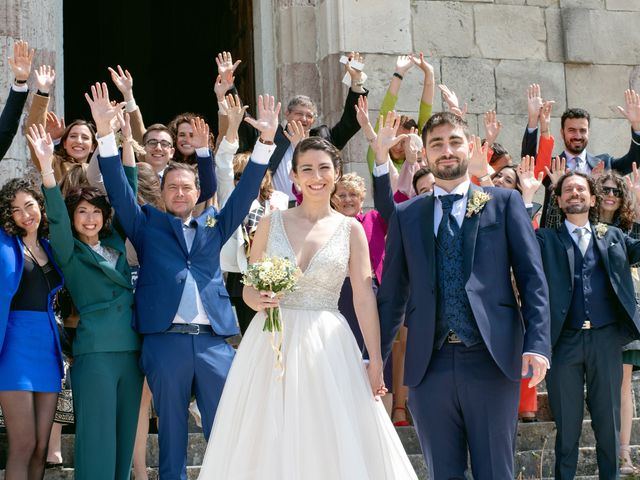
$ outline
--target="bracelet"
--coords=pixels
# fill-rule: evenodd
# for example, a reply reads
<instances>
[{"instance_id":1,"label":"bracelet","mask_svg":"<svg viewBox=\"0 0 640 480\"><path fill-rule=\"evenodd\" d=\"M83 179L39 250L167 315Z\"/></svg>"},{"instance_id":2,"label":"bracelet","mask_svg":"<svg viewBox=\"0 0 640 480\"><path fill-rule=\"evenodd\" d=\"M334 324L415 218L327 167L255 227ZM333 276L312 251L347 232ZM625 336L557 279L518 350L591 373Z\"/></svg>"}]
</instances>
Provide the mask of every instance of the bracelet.
<instances>
[{"instance_id":1,"label":"bracelet","mask_svg":"<svg viewBox=\"0 0 640 480\"><path fill-rule=\"evenodd\" d=\"M263 144L268 145L273 145L274 143L273 141L263 140L260 136L258 140L258 141Z\"/></svg>"},{"instance_id":2,"label":"bracelet","mask_svg":"<svg viewBox=\"0 0 640 480\"><path fill-rule=\"evenodd\" d=\"M491 179L491 174L488 173L479 178L479 181L482 182L487 181Z\"/></svg>"},{"instance_id":3,"label":"bracelet","mask_svg":"<svg viewBox=\"0 0 640 480\"><path fill-rule=\"evenodd\" d=\"M51 170L45 171L47 172L43 171L41 173L42 177L44 177L50 175L54 175L54 172L52 168Z\"/></svg>"},{"instance_id":4,"label":"bracelet","mask_svg":"<svg viewBox=\"0 0 640 480\"><path fill-rule=\"evenodd\" d=\"M367 138L367 142L369 143L373 143L375 141L377 137L373 137L371 138Z\"/></svg>"},{"instance_id":5,"label":"bracelet","mask_svg":"<svg viewBox=\"0 0 640 480\"><path fill-rule=\"evenodd\" d=\"M403 80L403 75L399 74L401 73L395 72L394 71L393 76L401 80Z\"/></svg>"},{"instance_id":6,"label":"bracelet","mask_svg":"<svg viewBox=\"0 0 640 480\"><path fill-rule=\"evenodd\" d=\"M16 78L15 77L14 81L16 85L23 85L27 83L27 80L19 80Z\"/></svg>"},{"instance_id":7,"label":"bracelet","mask_svg":"<svg viewBox=\"0 0 640 480\"><path fill-rule=\"evenodd\" d=\"M37 90L37 95L39 95L45 97L49 97L49 93L47 92L43 92L39 90Z\"/></svg>"}]
</instances>

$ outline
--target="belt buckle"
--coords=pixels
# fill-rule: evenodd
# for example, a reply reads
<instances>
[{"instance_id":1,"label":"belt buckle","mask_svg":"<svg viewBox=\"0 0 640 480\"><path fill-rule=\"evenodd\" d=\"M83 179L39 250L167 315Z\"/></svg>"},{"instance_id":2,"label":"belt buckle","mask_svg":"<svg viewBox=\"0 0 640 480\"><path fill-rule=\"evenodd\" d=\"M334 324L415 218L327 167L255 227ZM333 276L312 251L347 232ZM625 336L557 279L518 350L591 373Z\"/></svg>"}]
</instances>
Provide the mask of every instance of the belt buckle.
<instances>
[{"instance_id":1,"label":"belt buckle","mask_svg":"<svg viewBox=\"0 0 640 480\"><path fill-rule=\"evenodd\" d=\"M451 344L457 344L462 343L462 341L458 335L455 332L451 331L450 331L447 336L447 342Z\"/></svg>"},{"instance_id":2,"label":"belt buckle","mask_svg":"<svg viewBox=\"0 0 640 480\"><path fill-rule=\"evenodd\" d=\"M590 320L585 320L583 324L581 329L586 330L588 330L592 328L592 326Z\"/></svg>"},{"instance_id":3,"label":"belt buckle","mask_svg":"<svg viewBox=\"0 0 640 480\"><path fill-rule=\"evenodd\" d=\"M188 334L193 335L198 335L200 332L200 325L198 324L193 324L189 326L191 327L195 327L195 331L192 330L188 331Z\"/></svg>"}]
</instances>

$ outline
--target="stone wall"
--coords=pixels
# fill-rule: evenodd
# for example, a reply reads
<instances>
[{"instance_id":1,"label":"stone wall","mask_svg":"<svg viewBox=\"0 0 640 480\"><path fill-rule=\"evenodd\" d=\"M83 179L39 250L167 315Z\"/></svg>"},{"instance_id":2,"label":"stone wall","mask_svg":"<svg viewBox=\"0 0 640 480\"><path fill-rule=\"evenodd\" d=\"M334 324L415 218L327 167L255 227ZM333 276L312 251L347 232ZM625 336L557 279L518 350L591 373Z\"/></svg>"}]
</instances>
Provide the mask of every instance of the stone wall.
<instances>
[{"instance_id":1,"label":"stone wall","mask_svg":"<svg viewBox=\"0 0 640 480\"><path fill-rule=\"evenodd\" d=\"M63 14L62 0L1 0L0 5L0 109L4 106L13 78L11 70L6 59L12 55L15 40L22 39L29 42L29 46L36 49L32 70L43 64L52 65L56 71L56 84L52 92L51 110L63 111L63 36L62 18ZM28 158L28 150L23 128L21 126L11 147L0 164L0 185L10 178L22 175L31 169L31 164ZM22 126L30 104L31 94L24 110ZM33 92L33 71L29 80L30 92Z\"/></svg>"},{"instance_id":2,"label":"stone wall","mask_svg":"<svg viewBox=\"0 0 640 480\"><path fill-rule=\"evenodd\" d=\"M294 93L307 93L319 103L322 122L330 123L339 117L346 90L340 83L342 72L337 60L343 51L357 50L365 54L371 114L374 119L390 79L397 54L424 51L435 68L437 82L446 83L469 107L468 119L473 130L484 136L482 116L485 111L495 109L504 126L499 140L517 157L526 120L526 86L533 82L541 84L543 98L556 100L552 128L554 136L559 137L559 116L567 106L587 108L593 116L590 151L624 154L629 146L628 124L614 108L623 104L623 91L630 86L640 88L640 37L640 0L464 0L458 1L418 0L278 0L274 7L277 53L279 95L284 101ZM400 95L398 110L416 117L421 90L422 72L415 68L406 75ZM364 174L366 145L362 134L358 134L345 150L348 168ZM442 109L442 101L437 93L434 105L434 111ZM558 154L563 146L556 145Z\"/></svg>"}]
</instances>

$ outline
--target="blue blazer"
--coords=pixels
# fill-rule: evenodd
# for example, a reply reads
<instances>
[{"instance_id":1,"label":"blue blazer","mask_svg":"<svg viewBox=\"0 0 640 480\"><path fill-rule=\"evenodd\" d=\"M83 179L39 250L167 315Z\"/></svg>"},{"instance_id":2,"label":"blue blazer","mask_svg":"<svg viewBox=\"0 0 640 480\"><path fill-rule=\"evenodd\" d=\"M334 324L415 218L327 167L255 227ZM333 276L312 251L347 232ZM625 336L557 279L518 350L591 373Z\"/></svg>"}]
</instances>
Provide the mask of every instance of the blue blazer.
<instances>
[{"instance_id":1,"label":"blue blazer","mask_svg":"<svg viewBox=\"0 0 640 480\"><path fill-rule=\"evenodd\" d=\"M0 227L0 285L3 285L0 289L0 353L4 342L11 302L19 286L23 271L24 260L23 243L17 236L7 234L5 230ZM62 288L63 282L50 292L48 296L48 311L53 331L56 332L55 339L60 361L59 365L61 377L63 375L62 352L53 310L53 305L56 294ZM47 240L41 238L41 243L53 265L63 280L63 274L54 260L51 248Z\"/></svg>"},{"instance_id":2,"label":"blue blazer","mask_svg":"<svg viewBox=\"0 0 640 480\"><path fill-rule=\"evenodd\" d=\"M135 306L134 329L143 335L162 332L169 328L178 309L188 270L196 281L205 311L216 334L223 336L236 335L239 331L231 306L220 268L220 250L246 216L253 200L257 197L260 184L268 166L249 161L239 183L222 209L208 208L195 220L197 232L190 252L187 247L184 237L182 222L178 217L158 210L149 205L139 206L123 172L119 156L105 158L99 157L100 167L108 194L122 228L136 249L140 265L138 280L135 293Z\"/></svg>"},{"instance_id":3,"label":"blue blazer","mask_svg":"<svg viewBox=\"0 0 640 480\"><path fill-rule=\"evenodd\" d=\"M465 290L482 337L493 359L506 376L515 381L521 378L522 352L539 353L551 359L548 299L549 295L535 234L521 197L516 191L497 188L481 188L471 184L470 191L484 190L492 196L480 212L464 219L461 231L463 238ZM383 359L387 359L406 310L405 323L409 331L405 361L405 385L416 386L421 382L429 365L433 350L436 318L437 289L434 223L434 199L432 195L423 194L396 206L389 226L382 282L378 295ZM522 298L519 307L512 284L512 271Z\"/></svg>"},{"instance_id":4,"label":"blue blazer","mask_svg":"<svg viewBox=\"0 0 640 480\"><path fill-rule=\"evenodd\" d=\"M640 338L640 317L637 306L630 266L640 261L640 240L635 240L616 227L608 225L606 233L601 239L597 234L593 237L595 245L598 249L615 294L627 315L618 319L621 326L621 344L627 343L632 340ZM574 265L575 258L573 252L574 244L564 223L557 229L540 229L536 232L539 243L550 292L551 336L552 346L557 342L569 312L573 291ZM591 232L596 232L593 224Z\"/></svg>"},{"instance_id":5,"label":"blue blazer","mask_svg":"<svg viewBox=\"0 0 640 480\"><path fill-rule=\"evenodd\" d=\"M0 161L2 159L10 147L18 129L20 117L29 92L16 92L11 88L5 105L0 116Z\"/></svg>"}]
</instances>

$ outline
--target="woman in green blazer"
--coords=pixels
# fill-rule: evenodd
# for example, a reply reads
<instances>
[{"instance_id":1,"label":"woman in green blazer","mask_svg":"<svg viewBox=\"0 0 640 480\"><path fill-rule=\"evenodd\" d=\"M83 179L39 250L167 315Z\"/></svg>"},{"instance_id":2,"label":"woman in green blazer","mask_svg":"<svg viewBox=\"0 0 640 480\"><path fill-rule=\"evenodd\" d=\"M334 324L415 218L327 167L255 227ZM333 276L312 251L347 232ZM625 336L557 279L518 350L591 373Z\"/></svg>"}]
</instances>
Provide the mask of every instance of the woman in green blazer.
<instances>
[{"instance_id":1,"label":"woman in green blazer","mask_svg":"<svg viewBox=\"0 0 640 480\"><path fill-rule=\"evenodd\" d=\"M123 236L111 224L111 208L105 195L93 187L85 186L72 189L64 200L53 174L53 142L42 126L31 127L28 137L40 163L45 201L50 228L50 242L53 248L54 256L65 276L66 284L80 316L73 344L73 364L71 372L76 426L75 447L75 479L80 480L129 480L143 377L138 365L140 342L137 334L132 330L133 292ZM132 187L136 182L136 168L125 167Z\"/></svg>"}]
</instances>

